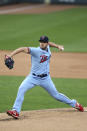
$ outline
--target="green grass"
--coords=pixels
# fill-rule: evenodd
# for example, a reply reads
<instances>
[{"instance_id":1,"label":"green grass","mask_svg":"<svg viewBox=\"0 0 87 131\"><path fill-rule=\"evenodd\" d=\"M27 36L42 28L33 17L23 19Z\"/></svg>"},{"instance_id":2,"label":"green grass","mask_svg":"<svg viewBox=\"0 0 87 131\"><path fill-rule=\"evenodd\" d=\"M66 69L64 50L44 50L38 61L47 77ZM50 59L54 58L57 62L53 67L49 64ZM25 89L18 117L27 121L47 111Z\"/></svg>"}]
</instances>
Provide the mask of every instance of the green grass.
<instances>
[{"instance_id":1,"label":"green grass","mask_svg":"<svg viewBox=\"0 0 87 131\"><path fill-rule=\"evenodd\" d=\"M25 14L27 15L0 15L0 49L7 50L12 50L22 46L37 46L39 45L38 40L41 35L45 35L49 36L50 40L50 41L54 41L56 43L63 44L65 47L65 52L87 52L87 8L74 8L76 9L71 9L69 10L52 13L47 14L31 15ZM53 51L56 51L54 48Z\"/></svg>"},{"instance_id":2,"label":"green grass","mask_svg":"<svg viewBox=\"0 0 87 131\"><path fill-rule=\"evenodd\" d=\"M56 108L71 107L63 103L57 101L50 96L45 90L40 87L36 87L26 92L25 98L23 104L22 110L36 110L41 109ZM58 91L62 93L63 93L69 97L73 99L73 98L78 100L83 106L87 106L87 101L86 103L87 95L87 79L60 79L54 78L52 79L55 84ZM25 77L8 76L0 76L0 112L5 112L7 109L11 109L17 94L18 88L20 84L24 78Z\"/></svg>"}]
</instances>

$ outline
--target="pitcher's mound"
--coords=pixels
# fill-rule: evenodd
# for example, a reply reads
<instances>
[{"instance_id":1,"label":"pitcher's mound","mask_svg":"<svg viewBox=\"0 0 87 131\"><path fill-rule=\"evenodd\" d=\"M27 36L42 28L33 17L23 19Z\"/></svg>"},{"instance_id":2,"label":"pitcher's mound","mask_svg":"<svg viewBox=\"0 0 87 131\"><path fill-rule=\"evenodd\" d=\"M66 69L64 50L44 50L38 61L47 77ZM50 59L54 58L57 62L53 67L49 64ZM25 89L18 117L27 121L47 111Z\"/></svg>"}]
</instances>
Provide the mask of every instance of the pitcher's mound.
<instances>
[{"instance_id":1,"label":"pitcher's mound","mask_svg":"<svg viewBox=\"0 0 87 131\"><path fill-rule=\"evenodd\" d=\"M77 110L70 108L66 109L62 108L63 109L53 109L43 110L31 111L27 111L21 112L20 117L18 120L16 120L11 117L10 117L5 113L1 113L0 116L0 131L5 131L3 130L10 131L8 130L14 131L18 130L19 131L83 131L87 130L87 112L78 112Z\"/></svg>"}]
</instances>

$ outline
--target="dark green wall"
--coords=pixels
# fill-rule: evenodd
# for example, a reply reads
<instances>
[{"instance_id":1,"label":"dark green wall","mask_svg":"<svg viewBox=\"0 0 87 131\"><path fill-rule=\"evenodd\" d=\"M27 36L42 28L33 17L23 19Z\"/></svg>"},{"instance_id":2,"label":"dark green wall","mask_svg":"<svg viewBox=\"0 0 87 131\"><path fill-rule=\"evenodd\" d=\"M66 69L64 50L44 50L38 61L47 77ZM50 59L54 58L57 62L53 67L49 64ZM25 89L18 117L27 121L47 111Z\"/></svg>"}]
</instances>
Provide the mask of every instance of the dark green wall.
<instances>
[{"instance_id":1,"label":"dark green wall","mask_svg":"<svg viewBox=\"0 0 87 131\"><path fill-rule=\"evenodd\" d=\"M27 2L38 3L44 3L44 0L0 0L0 5L7 4L11 4L14 3L12 4L17 3Z\"/></svg>"},{"instance_id":2,"label":"dark green wall","mask_svg":"<svg viewBox=\"0 0 87 131\"><path fill-rule=\"evenodd\" d=\"M17 3L18 0L0 0L0 5L6 4Z\"/></svg>"},{"instance_id":3,"label":"dark green wall","mask_svg":"<svg viewBox=\"0 0 87 131\"><path fill-rule=\"evenodd\" d=\"M44 3L45 0L0 0L0 5L7 4L21 3L24 2L29 2L32 3L30 2L35 3ZM57 4L61 3L62 5L62 3L67 4L87 4L87 0L50 0L52 4Z\"/></svg>"},{"instance_id":4,"label":"dark green wall","mask_svg":"<svg viewBox=\"0 0 87 131\"><path fill-rule=\"evenodd\" d=\"M43 3L45 1L43 0L16 0L19 2L26 2L39 3Z\"/></svg>"},{"instance_id":5,"label":"dark green wall","mask_svg":"<svg viewBox=\"0 0 87 131\"><path fill-rule=\"evenodd\" d=\"M87 0L66 0L68 1L64 0L51 0L51 3L58 3L71 4L87 4Z\"/></svg>"}]
</instances>

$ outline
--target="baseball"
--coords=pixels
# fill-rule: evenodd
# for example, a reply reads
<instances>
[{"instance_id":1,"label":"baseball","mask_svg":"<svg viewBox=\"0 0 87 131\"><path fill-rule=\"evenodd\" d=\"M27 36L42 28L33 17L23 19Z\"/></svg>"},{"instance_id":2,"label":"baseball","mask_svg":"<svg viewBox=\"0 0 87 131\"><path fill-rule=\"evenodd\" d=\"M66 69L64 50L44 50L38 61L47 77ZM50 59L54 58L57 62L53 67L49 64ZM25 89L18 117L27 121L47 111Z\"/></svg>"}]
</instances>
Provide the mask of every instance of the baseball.
<instances>
[{"instance_id":1,"label":"baseball","mask_svg":"<svg viewBox=\"0 0 87 131\"><path fill-rule=\"evenodd\" d=\"M62 47L61 50L64 51L64 47Z\"/></svg>"}]
</instances>

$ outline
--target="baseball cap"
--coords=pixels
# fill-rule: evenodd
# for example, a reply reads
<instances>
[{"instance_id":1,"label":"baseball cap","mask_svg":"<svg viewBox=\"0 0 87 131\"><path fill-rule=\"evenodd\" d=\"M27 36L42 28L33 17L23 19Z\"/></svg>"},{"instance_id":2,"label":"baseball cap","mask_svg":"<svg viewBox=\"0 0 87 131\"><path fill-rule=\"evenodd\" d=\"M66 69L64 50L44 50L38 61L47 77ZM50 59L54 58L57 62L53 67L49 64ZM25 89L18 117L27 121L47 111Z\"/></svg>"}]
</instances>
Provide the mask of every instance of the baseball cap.
<instances>
[{"instance_id":1,"label":"baseball cap","mask_svg":"<svg viewBox=\"0 0 87 131\"><path fill-rule=\"evenodd\" d=\"M46 36L41 36L39 42L48 43L49 41L48 37Z\"/></svg>"}]
</instances>

